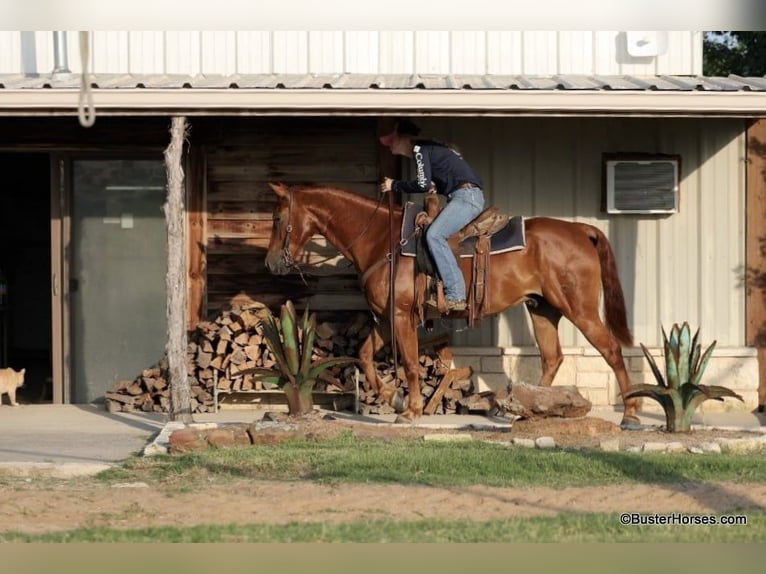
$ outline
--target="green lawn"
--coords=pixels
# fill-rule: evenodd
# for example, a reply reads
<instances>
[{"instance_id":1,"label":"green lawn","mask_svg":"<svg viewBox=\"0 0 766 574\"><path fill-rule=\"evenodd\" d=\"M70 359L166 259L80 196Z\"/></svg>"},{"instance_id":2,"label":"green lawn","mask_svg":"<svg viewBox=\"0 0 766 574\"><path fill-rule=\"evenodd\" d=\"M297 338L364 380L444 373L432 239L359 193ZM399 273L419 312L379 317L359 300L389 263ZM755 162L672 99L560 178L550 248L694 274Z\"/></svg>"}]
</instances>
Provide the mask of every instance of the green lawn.
<instances>
[{"instance_id":1,"label":"green lawn","mask_svg":"<svg viewBox=\"0 0 766 574\"><path fill-rule=\"evenodd\" d=\"M200 491L212 480L217 484L246 480L310 480L325 483L390 483L446 486L481 485L500 487L546 486L555 487L639 483L673 484L676 490L695 483L726 481L766 484L766 457L762 454L741 455L723 454L696 455L605 452L594 450L537 450L474 441L449 443L406 440L357 439L350 433L328 441L297 440L276 445L213 450L174 456L137 457L96 477L99 482L110 483L141 480L167 492ZM31 535L16 533L7 525L0 541L53 542L485 542L766 542L766 512L747 513L747 526L622 526L618 514L587 514L563 513L557 516L483 521L424 520L415 522L365 521L341 524L309 523L281 525L254 524L246 525L175 527L129 530L103 528L74 530L62 533Z\"/></svg>"}]
</instances>

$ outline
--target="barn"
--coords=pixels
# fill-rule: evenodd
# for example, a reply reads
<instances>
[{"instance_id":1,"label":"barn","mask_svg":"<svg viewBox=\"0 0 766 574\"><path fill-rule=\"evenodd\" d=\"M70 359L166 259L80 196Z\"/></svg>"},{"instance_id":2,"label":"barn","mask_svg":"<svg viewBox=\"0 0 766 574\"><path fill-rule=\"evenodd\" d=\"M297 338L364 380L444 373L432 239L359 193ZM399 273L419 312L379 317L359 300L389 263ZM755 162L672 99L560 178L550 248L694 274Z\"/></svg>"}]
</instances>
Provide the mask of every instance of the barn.
<instances>
[{"instance_id":1,"label":"barn","mask_svg":"<svg viewBox=\"0 0 766 574\"><path fill-rule=\"evenodd\" d=\"M5 287L0 314L0 366L29 367L37 399L57 403L96 403L117 380L133 378L162 355L165 343L166 177L163 161L171 118L185 116L190 127L185 164L187 224L187 321L190 326L235 302L253 299L276 305L288 298L328 314L365 309L355 274L334 257L304 282L297 276L273 277L263 267L273 204L267 182L329 183L374 196L382 176L408 177L410 166L393 160L376 140L402 115L414 119L429 136L456 143L484 180L488 202L511 214L550 216L592 223L604 231L615 249L635 339L661 356L661 328L685 321L701 329L702 343L718 342L705 381L730 387L745 397L743 406L728 402L703 408L754 408L765 403L766 317L763 288L766 197L766 78L702 77L702 32L127 32L105 31L82 37L76 32L0 32L0 160L4 185L0 195L0 267ZM516 307L469 330L458 321L446 322L458 366L473 366L477 385L498 390L510 380L534 382L541 369L525 310ZM604 361L572 325L561 322L565 360L556 383L575 384L595 405L619 405L616 382ZM624 349L634 383L652 377L638 348ZM319 238L307 255L307 263L333 254ZM88 120L94 110L95 124L85 128L77 117ZM90 78L83 90L80 71Z\"/></svg>"}]
</instances>

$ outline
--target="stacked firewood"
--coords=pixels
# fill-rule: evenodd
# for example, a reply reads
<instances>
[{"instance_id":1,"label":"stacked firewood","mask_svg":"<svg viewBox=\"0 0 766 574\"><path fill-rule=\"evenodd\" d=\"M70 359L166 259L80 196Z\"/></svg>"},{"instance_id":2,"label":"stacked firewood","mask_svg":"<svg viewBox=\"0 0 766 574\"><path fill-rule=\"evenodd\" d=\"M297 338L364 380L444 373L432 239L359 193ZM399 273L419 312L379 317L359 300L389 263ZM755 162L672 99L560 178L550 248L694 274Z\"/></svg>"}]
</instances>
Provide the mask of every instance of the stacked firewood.
<instances>
[{"instance_id":1,"label":"stacked firewood","mask_svg":"<svg viewBox=\"0 0 766 574\"><path fill-rule=\"evenodd\" d=\"M260 323L268 313L266 306L258 302L226 310L212 320L200 322L190 335L187 348L187 375L191 390L192 412L214 412L216 395L268 391L278 388L274 384L261 381L250 370L254 368L276 368L276 362L265 342ZM421 345L420 365L421 389L425 405L437 393L438 401L432 401L432 414L459 412L473 391L469 371L464 370L452 371L444 353L445 343ZM112 391L105 394L107 408L112 412L165 412L169 411L170 391L167 376L167 359L163 358L158 364L146 369L133 380L116 382ZM359 348L369 334L372 325L369 313L356 313L342 321L320 321L317 325L313 359L331 356L357 357ZM393 408L378 403L377 398L354 363L324 370L313 390L328 393L353 393L358 387L360 411L365 414L393 413ZM398 387L405 400L408 393L403 371L399 364L399 375L394 383L394 367L390 349L387 345L375 357L376 368L382 380ZM447 374L451 377L448 388L437 389Z\"/></svg>"}]
</instances>

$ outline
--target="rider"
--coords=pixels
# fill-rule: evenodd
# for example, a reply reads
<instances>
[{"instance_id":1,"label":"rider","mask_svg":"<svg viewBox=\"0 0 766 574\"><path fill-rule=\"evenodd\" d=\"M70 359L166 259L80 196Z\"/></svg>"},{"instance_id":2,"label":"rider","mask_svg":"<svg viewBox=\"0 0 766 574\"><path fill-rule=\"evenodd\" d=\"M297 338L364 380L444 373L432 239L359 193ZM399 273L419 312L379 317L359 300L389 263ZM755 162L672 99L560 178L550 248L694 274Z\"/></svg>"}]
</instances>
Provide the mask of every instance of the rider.
<instances>
[{"instance_id":1,"label":"rider","mask_svg":"<svg viewBox=\"0 0 766 574\"><path fill-rule=\"evenodd\" d=\"M456 258L446 240L476 217L483 211L484 203L481 180L457 150L445 144L423 139L416 139L420 132L419 128L409 120L403 119L398 121L392 132L379 138L382 145L388 147L392 154L412 158L416 163L416 177L414 181L396 180L386 177L380 187L382 193L390 191L409 193L436 193L446 196L447 203L429 227L426 234L426 240L443 283L447 311L461 311L466 309L466 290L465 283Z\"/></svg>"}]
</instances>

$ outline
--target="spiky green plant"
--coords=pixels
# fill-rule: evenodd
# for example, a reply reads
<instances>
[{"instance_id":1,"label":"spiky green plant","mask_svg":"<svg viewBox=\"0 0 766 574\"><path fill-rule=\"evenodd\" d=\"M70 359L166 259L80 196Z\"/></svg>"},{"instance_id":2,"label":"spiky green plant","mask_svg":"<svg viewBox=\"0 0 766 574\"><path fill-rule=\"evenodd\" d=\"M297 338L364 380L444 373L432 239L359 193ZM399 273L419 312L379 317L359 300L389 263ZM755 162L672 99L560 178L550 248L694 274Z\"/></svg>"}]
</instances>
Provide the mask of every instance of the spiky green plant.
<instances>
[{"instance_id":1,"label":"spiky green plant","mask_svg":"<svg viewBox=\"0 0 766 574\"><path fill-rule=\"evenodd\" d=\"M289 415L302 415L313 411L313 390L318 376L327 369L337 365L353 362L357 359L349 357L327 357L312 361L314 343L316 335L316 313L309 314L308 305L299 324L296 318L296 312L292 301L287 301L281 308L279 321L270 311L260 323L266 344L276 360L275 369L255 368L247 370L261 380L274 383L286 393Z\"/></svg>"},{"instance_id":2,"label":"spiky green plant","mask_svg":"<svg viewBox=\"0 0 766 574\"><path fill-rule=\"evenodd\" d=\"M696 408L703 402L708 399L723 401L724 396L743 400L741 396L725 387L719 386L706 386L699 383L712 355L716 340L701 354L701 346L698 342L699 329L691 339L689 324L685 321L680 328L676 323L671 329L669 338L662 328L665 362L665 378L650 353L644 345L640 345L658 384L633 384L625 394L625 398L643 396L651 398L660 403L666 415L666 427L668 432L688 432L691 428L691 422Z\"/></svg>"}]
</instances>

